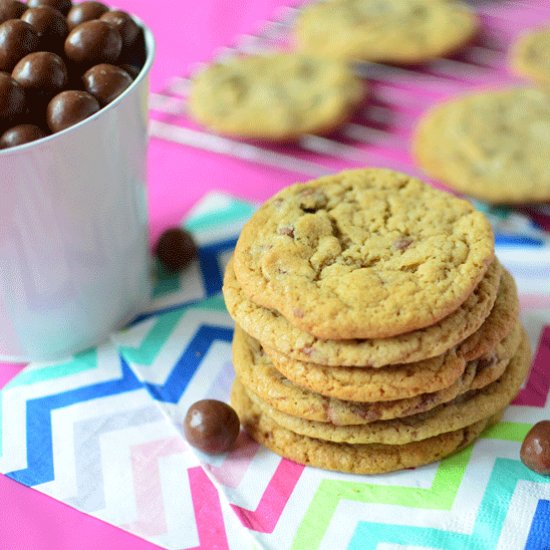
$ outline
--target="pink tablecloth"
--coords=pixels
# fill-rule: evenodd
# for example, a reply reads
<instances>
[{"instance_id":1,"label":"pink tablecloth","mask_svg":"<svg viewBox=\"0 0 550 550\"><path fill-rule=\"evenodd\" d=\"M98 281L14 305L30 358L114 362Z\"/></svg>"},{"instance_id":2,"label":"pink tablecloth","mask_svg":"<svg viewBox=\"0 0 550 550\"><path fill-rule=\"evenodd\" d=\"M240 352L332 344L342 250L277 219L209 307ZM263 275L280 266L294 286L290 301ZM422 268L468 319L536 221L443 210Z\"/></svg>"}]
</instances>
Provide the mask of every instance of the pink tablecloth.
<instances>
[{"instance_id":1,"label":"pink tablecloth","mask_svg":"<svg viewBox=\"0 0 550 550\"><path fill-rule=\"evenodd\" d=\"M203 0L199 2L164 0L117 0L117 6L135 13L148 23L157 38L157 58L152 74L151 85L153 90L160 90L173 75L184 73L193 62L208 60L216 47L229 44L238 34L254 30L258 22L268 17L280 5L286 4L281 0L255 0L251 2L236 2L232 0ZM155 239L165 226L178 222L193 203L210 189L226 190L243 197L262 199L272 194L274 190L292 182L294 178L287 173L261 168L215 155L153 140L150 150L149 198L150 202L151 238ZM144 550L156 547L74 510L0 475L0 548L12 550L121 550ZM14 365L0 365L0 388L22 368Z\"/></svg>"}]
</instances>

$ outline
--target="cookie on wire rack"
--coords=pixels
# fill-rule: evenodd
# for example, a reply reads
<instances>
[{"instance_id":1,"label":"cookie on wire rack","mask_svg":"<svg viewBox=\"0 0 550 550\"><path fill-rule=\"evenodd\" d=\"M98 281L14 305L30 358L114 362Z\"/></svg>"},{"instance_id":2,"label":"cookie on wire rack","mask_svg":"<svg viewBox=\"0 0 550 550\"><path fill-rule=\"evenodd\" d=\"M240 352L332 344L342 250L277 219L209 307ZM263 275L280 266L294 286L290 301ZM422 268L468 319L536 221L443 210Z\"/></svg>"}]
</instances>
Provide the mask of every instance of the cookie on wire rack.
<instances>
[{"instance_id":1,"label":"cookie on wire rack","mask_svg":"<svg viewBox=\"0 0 550 550\"><path fill-rule=\"evenodd\" d=\"M439 57L454 53L468 43L478 30L478 20L474 12L463 3L451 0L330 0L306 7L297 19L294 35L299 50L329 57L401 64L417 64Z\"/></svg>"},{"instance_id":2,"label":"cookie on wire rack","mask_svg":"<svg viewBox=\"0 0 550 550\"><path fill-rule=\"evenodd\" d=\"M528 79L540 85L550 88L550 26L540 28L529 31L521 35L511 48L510 59L510 66L513 71L519 75Z\"/></svg>"},{"instance_id":3,"label":"cookie on wire rack","mask_svg":"<svg viewBox=\"0 0 550 550\"><path fill-rule=\"evenodd\" d=\"M366 86L343 61L321 59L313 56L286 53L273 53L246 57L238 57L209 65L192 79L188 104L190 116L199 123L218 133L253 139L272 141L293 141L306 134L325 134L335 130L350 118L365 97Z\"/></svg>"},{"instance_id":4,"label":"cookie on wire rack","mask_svg":"<svg viewBox=\"0 0 550 550\"><path fill-rule=\"evenodd\" d=\"M550 92L530 87L512 87L504 89L475 92L457 97L434 107L425 114L420 121L413 138L413 154L419 164L427 173L455 190L493 204L508 204L550 201L550 102Z\"/></svg>"}]
</instances>

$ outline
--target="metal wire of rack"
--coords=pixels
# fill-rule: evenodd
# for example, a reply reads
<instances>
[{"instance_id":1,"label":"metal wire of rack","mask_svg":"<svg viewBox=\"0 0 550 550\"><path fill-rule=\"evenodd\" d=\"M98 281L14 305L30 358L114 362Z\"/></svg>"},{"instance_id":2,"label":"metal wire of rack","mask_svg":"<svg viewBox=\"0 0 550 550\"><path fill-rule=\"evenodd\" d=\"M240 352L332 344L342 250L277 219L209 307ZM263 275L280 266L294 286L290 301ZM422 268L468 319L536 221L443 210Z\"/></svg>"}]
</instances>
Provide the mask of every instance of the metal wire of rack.
<instances>
[{"instance_id":1,"label":"metal wire of rack","mask_svg":"<svg viewBox=\"0 0 550 550\"><path fill-rule=\"evenodd\" d=\"M281 147L264 143L249 142L218 135L193 125L186 117L186 102L191 76L201 65L195 66L188 76L174 77L162 93L151 94L151 112L158 114L150 123L151 136L188 146L217 153L310 177L314 177L333 172L335 162L351 166L378 166L400 170L413 175L420 175L409 154L409 141L417 120L423 112L435 102L477 87L517 82L508 72L506 66L507 49L516 33L545 22L550 24L550 3L525 0L469 0L482 20L482 30L477 39L456 57L437 59L418 67L400 67L377 63L359 63L354 66L357 74L369 83L369 100L354 119L329 136L306 135L291 147ZM256 33L239 36L233 46L221 48L214 53L213 60L219 61L235 55L252 54L280 49L288 40L294 21L304 5L282 7L271 20L264 22Z\"/></svg>"}]
</instances>

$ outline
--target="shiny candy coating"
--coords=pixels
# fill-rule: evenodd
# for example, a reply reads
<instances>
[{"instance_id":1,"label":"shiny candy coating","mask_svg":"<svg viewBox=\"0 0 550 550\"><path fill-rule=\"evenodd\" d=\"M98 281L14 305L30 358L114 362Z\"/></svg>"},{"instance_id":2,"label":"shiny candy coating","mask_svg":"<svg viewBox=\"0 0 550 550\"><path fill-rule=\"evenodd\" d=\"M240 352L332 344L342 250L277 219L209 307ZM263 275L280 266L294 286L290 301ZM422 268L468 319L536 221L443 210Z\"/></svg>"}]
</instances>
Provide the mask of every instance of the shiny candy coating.
<instances>
[{"instance_id":1,"label":"shiny candy coating","mask_svg":"<svg viewBox=\"0 0 550 550\"><path fill-rule=\"evenodd\" d=\"M235 411L228 405L220 401L207 399L196 402L189 408L184 421L184 433L189 444L207 453L216 454L228 451L234 444L239 434L240 428L240 421Z\"/></svg>"},{"instance_id":2,"label":"shiny candy coating","mask_svg":"<svg viewBox=\"0 0 550 550\"><path fill-rule=\"evenodd\" d=\"M0 70L5 71L11 71L21 58L37 50L39 43L38 35L32 26L25 22L17 19L13 19L0 24Z\"/></svg>"},{"instance_id":3,"label":"shiny candy coating","mask_svg":"<svg viewBox=\"0 0 550 550\"><path fill-rule=\"evenodd\" d=\"M47 135L43 129L36 125L30 124L22 124L13 127L5 131L0 137L0 147L1 149L13 147L34 141Z\"/></svg>"},{"instance_id":4,"label":"shiny candy coating","mask_svg":"<svg viewBox=\"0 0 550 550\"><path fill-rule=\"evenodd\" d=\"M21 17L26 8L25 4L19 1L11 0L0 0L0 22L4 22L10 19L17 19Z\"/></svg>"},{"instance_id":5,"label":"shiny candy coating","mask_svg":"<svg viewBox=\"0 0 550 550\"><path fill-rule=\"evenodd\" d=\"M83 78L84 86L87 92L94 96L102 106L106 105L118 97L133 81L131 76L121 68L114 65L106 64L100 64L91 68L84 74Z\"/></svg>"},{"instance_id":6,"label":"shiny candy coating","mask_svg":"<svg viewBox=\"0 0 550 550\"><path fill-rule=\"evenodd\" d=\"M25 111L26 103L26 99L25 92L21 85L12 78L11 75L5 72L0 72L0 120L5 121L19 116Z\"/></svg>"},{"instance_id":7,"label":"shiny candy coating","mask_svg":"<svg viewBox=\"0 0 550 550\"><path fill-rule=\"evenodd\" d=\"M92 20L79 25L72 30L65 41L65 53L68 59L77 64L88 67L102 63L115 63L119 57L122 49L122 40L119 33L114 27L103 21L97 20Z\"/></svg>"},{"instance_id":8,"label":"shiny candy coating","mask_svg":"<svg viewBox=\"0 0 550 550\"><path fill-rule=\"evenodd\" d=\"M29 8L32 8L42 6L49 6L53 8L58 10L65 15L67 15L72 6L71 0L28 0L27 4Z\"/></svg>"},{"instance_id":9,"label":"shiny candy coating","mask_svg":"<svg viewBox=\"0 0 550 550\"><path fill-rule=\"evenodd\" d=\"M169 271L174 272L178 272L184 269L197 255L197 248L190 233L179 227L175 227L167 230L162 234L157 243L155 250L156 256L164 267Z\"/></svg>"},{"instance_id":10,"label":"shiny candy coating","mask_svg":"<svg viewBox=\"0 0 550 550\"><path fill-rule=\"evenodd\" d=\"M100 18L103 14L110 9L103 3L95 1L87 1L73 5L67 16L67 21L68 25L71 30L80 24L84 22Z\"/></svg>"},{"instance_id":11,"label":"shiny candy coating","mask_svg":"<svg viewBox=\"0 0 550 550\"><path fill-rule=\"evenodd\" d=\"M66 66L62 58L55 54L50 52L36 52L23 57L15 67L12 74L13 78L25 89L39 92L45 96L52 96L64 89L68 81L68 75Z\"/></svg>"},{"instance_id":12,"label":"shiny candy coating","mask_svg":"<svg viewBox=\"0 0 550 550\"><path fill-rule=\"evenodd\" d=\"M550 475L550 420L539 422L533 426L524 439L520 452L521 461L530 469L542 475Z\"/></svg>"},{"instance_id":13,"label":"shiny candy coating","mask_svg":"<svg viewBox=\"0 0 550 550\"><path fill-rule=\"evenodd\" d=\"M46 117L48 126L52 132L59 132L85 119L99 111L100 105L94 97L86 92L77 90L71 90L62 92L54 97L48 105Z\"/></svg>"},{"instance_id":14,"label":"shiny candy coating","mask_svg":"<svg viewBox=\"0 0 550 550\"><path fill-rule=\"evenodd\" d=\"M68 26L65 18L62 13L55 9L48 6L42 6L26 10L21 19L31 25L37 33L40 40L40 50L62 53L64 42L69 32Z\"/></svg>"},{"instance_id":15,"label":"shiny candy coating","mask_svg":"<svg viewBox=\"0 0 550 550\"><path fill-rule=\"evenodd\" d=\"M128 13L118 10L112 10L114 11L109 11L101 16L100 19L114 26L120 34L123 42L123 47L127 48L132 46L136 40L140 32L140 28Z\"/></svg>"}]
</instances>

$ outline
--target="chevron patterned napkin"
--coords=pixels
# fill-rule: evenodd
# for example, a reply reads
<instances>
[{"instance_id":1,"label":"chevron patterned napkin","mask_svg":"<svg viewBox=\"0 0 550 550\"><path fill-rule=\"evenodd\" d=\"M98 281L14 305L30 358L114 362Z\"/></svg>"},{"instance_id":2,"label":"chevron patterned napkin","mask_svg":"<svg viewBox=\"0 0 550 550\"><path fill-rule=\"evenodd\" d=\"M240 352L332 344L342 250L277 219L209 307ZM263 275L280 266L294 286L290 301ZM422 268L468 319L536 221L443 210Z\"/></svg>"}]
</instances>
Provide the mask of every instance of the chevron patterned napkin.
<instances>
[{"instance_id":1,"label":"chevron patterned napkin","mask_svg":"<svg viewBox=\"0 0 550 550\"><path fill-rule=\"evenodd\" d=\"M487 431L475 445L438 463L411 471L368 477L339 474L304 467L274 455L242 434L233 451L215 458L187 448L180 425L190 403L205 397L227 400L232 379L231 350L232 324L219 293L224 268L242 225L254 209L252 205L218 193L206 197L186 222L200 246L199 261L178 278L159 272L154 301L142 321L114 336L112 342L69 359L65 364L31 364L0 393L0 470L16 480L76 508L166 548L381 549L413 548L550 549L550 479L527 470L517 458L522 439L533 422L550 417L550 248L547 235L518 214L499 212L496 226L498 256L516 276L521 295L522 316L535 352L531 376L500 424Z\"/></svg>"}]
</instances>

